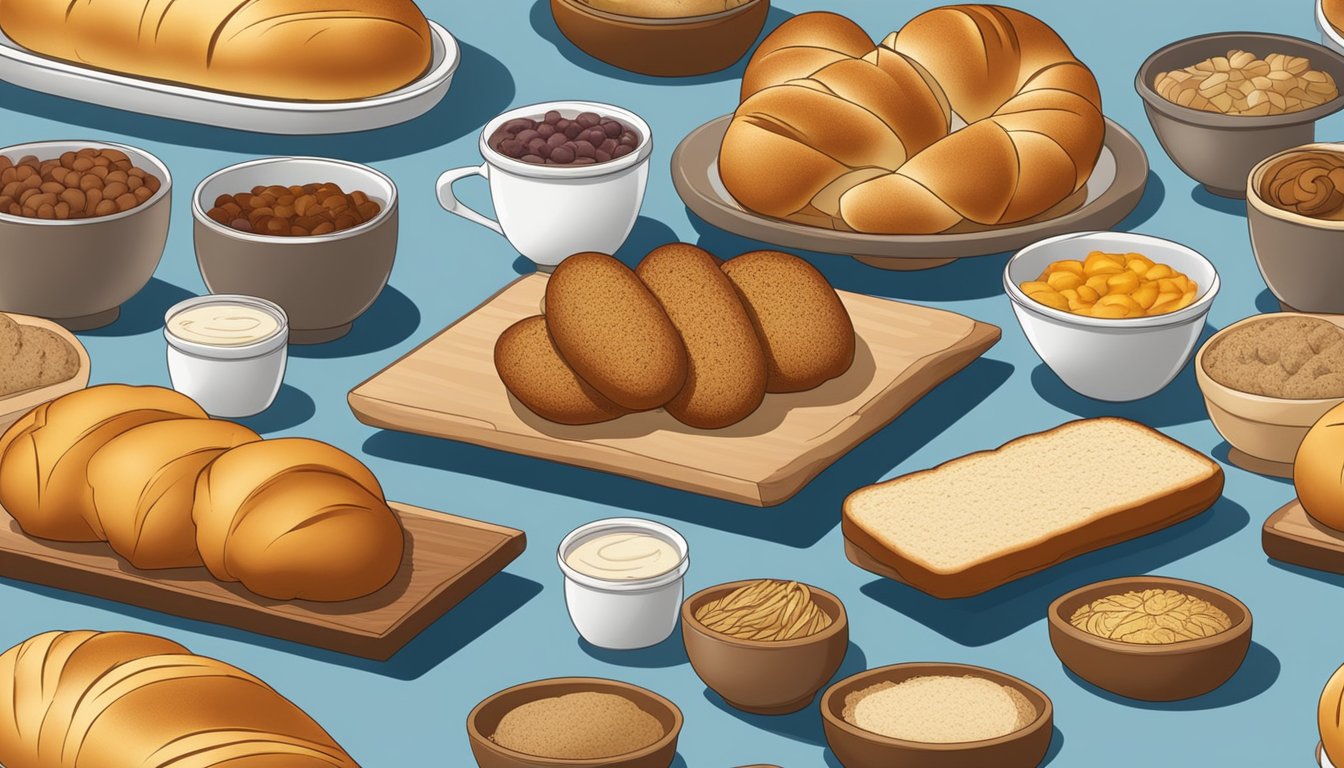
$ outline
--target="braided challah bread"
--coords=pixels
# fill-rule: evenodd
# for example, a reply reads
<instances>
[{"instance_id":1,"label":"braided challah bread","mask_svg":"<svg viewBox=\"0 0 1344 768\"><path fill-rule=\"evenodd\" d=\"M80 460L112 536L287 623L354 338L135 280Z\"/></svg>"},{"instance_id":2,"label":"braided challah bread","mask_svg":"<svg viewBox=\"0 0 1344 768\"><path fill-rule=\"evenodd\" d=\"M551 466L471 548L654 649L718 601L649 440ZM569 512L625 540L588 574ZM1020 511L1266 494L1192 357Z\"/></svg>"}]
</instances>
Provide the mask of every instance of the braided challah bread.
<instances>
[{"instance_id":1,"label":"braided challah bread","mask_svg":"<svg viewBox=\"0 0 1344 768\"><path fill-rule=\"evenodd\" d=\"M322 442L292 437L266 441L246 426L209 418L187 397L163 388L104 385L72 393L33 410L0 436L0 504L29 536L66 541L105 541L135 567L145 569L207 567L218 580L238 582L256 594L279 600L343 601L371 594L388 584L399 570L404 552L404 532L372 473L354 457Z\"/></svg>"},{"instance_id":2,"label":"braided challah bread","mask_svg":"<svg viewBox=\"0 0 1344 768\"><path fill-rule=\"evenodd\" d=\"M357 763L307 714L256 677L223 662L193 654L177 643L155 636L123 632L44 632L0 654L0 763L9 768L207 768L358 768Z\"/></svg>"},{"instance_id":3,"label":"braided challah bread","mask_svg":"<svg viewBox=\"0 0 1344 768\"><path fill-rule=\"evenodd\" d=\"M826 12L802 14L781 25L758 47L743 76L742 101L729 126L720 151L719 170L726 188L741 205L758 213L808 224L869 233L932 234L967 225L994 226L1032 219L1062 204L1085 186L1099 156L1106 131L1096 79L1049 26L1024 12L991 5L945 6L920 15L876 46L852 20ZM968 123L954 132L952 113Z\"/></svg>"}]
</instances>

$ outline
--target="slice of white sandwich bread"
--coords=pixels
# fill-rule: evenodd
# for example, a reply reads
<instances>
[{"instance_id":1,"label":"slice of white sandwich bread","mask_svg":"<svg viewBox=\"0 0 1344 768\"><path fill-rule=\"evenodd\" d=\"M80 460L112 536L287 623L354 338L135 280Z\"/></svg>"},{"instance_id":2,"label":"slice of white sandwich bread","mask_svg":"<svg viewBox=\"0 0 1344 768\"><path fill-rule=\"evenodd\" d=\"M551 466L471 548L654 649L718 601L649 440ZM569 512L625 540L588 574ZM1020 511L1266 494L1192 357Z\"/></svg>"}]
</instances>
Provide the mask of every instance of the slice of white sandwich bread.
<instances>
[{"instance_id":1,"label":"slice of white sandwich bread","mask_svg":"<svg viewBox=\"0 0 1344 768\"><path fill-rule=\"evenodd\" d=\"M1144 425L1124 419L1107 417L1070 422L1051 430L1018 438L995 450L973 453L942 465L857 490L844 503L842 527L849 559L859 566L941 598L972 596L1084 553L1150 533L1187 519L1209 508L1222 494L1224 479L1220 466L1204 455Z\"/></svg>"}]
</instances>

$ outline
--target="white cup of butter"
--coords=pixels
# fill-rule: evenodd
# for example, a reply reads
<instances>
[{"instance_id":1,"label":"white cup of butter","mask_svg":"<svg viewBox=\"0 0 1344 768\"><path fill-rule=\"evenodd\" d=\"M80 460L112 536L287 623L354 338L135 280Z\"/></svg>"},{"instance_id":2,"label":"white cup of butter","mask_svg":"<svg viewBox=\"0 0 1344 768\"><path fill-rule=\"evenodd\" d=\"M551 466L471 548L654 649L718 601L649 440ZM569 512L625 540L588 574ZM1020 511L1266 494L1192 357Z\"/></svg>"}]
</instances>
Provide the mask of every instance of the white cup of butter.
<instances>
[{"instance_id":1,"label":"white cup of butter","mask_svg":"<svg viewBox=\"0 0 1344 768\"><path fill-rule=\"evenodd\" d=\"M684 578L689 566L689 549L686 540L671 527L639 518L613 518L596 521L575 529L562 540L557 553L558 564L565 577L565 597L570 617L579 634L591 645L612 650L631 650L657 645L675 632L683 595Z\"/></svg>"},{"instance_id":2,"label":"white cup of butter","mask_svg":"<svg viewBox=\"0 0 1344 768\"><path fill-rule=\"evenodd\" d=\"M288 320L283 309L271 301L243 295L216 294L186 299L166 311L164 332L167 343L167 362L173 388L195 400L206 412L215 417L240 418L255 415L267 409L274 402L282 383L287 362Z\"/></svg>"}]
</instances>

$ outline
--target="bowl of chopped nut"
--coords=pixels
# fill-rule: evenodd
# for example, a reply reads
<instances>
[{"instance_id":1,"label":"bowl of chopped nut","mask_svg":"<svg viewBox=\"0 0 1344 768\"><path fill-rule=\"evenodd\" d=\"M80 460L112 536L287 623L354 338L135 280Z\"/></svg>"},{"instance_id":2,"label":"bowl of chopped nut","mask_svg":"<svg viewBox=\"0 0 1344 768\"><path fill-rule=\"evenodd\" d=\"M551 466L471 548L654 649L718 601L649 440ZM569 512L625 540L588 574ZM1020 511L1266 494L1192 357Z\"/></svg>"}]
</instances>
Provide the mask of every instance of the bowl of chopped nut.
<instances>
[{"instance_id":1,"label":"bowl of chopped nut","mask_svg":"<svg viewBox=\"0 0 1344 768\"><path fill-rule=\"evenodd\" d=\"M1141 66L1134 82L1154 131L1173 163L1215 195L1244 199L1249 171L1262 159L1277 152L1315 141L1315 122L1344 108L1337 84L1344 80L1344 55L1319 44L1290 36L1249 32L1207 34L1175 42L1153 53Z\"/></svg>"}]
</instances>

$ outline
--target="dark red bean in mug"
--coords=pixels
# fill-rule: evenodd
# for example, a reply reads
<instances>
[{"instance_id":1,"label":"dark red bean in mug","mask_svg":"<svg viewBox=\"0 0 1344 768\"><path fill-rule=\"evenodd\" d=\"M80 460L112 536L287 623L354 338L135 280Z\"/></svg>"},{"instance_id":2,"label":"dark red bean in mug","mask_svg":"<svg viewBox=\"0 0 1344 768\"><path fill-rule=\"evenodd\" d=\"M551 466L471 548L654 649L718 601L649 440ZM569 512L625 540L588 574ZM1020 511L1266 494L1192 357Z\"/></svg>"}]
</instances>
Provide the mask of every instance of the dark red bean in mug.
<instances>
[{"instance_id":1,"label":"dark red bean in mug","mask_svg":"<svg viewBox=\"0 0 1344 768\"><path fill-rule=\"evenodd\" d=\"M634 134L627 132L620 137L620 144L632 147L638 143Z\"/></svg>"},{"instance_id":2,"label":"dark red bean in mug","mask_svg":"<svg viewBox=\"0 0 1344 768\"><path fill-rule=\"evenodd\" d=\"M563 134L557 133L551 135L546 141L547 146L554 148L566 144L568 140L566 138Z\"/></svg>"},{"instance_id":3,"label":"dark red bean in mug","mask_svg":"<svg viewBox=\"0 0 1344 768\"><path fill-rule=\"evenodd\" d=\"M567 164L572 163L575 159L575 153L572 147L565 145L561 145L551 149L549 160L557 164Z\"/></svg>"},{"instance_id":4,"label":"dark red bean in mug","mask_svg":"<svg viewBox=\"0 0 1344 768\"><path fill-rule=\"evenodd\" d=\"M577 157L572 164L577 165L582 165L595 164L596 160L594 158L584 157Z\"/></svg>"},{"instance_id":5,"label":"dark red bean in mug","mask_svg":"<svg viewBox=\"0 0 1344 768\"><path fill-rule=\"evenodd\" d=\"M571 122L562 131L566 136L568 138L572 140L577 139L583 131L582 126L575 122Z\"/></svg>"},{"instance_id":6,"label":"dark red bean in mug","mask_svg":"<svg viewBox=\"0 0 1344 768\"><path fill-rule=\"evenodd\" d=\"M587 131L586 135L582 137L584 139L595 146L599 146L606 138L605 133L599 128L592 128Z\"/></svg>"},{"instance_id":7,"label":"dark red bean in mug","mask_svg":"<svg viewBox=\"0 0 1344 768\"><path fill-rule=\"evenodd\" d=\"M548 139L557 132L556 128L552 125L548 124L543 124L537 127L537 132L540 137Z\"/></svg>"},{"instance_id":8,"label":"dark red bean in mug","mask_svg":"<svg viewBox=\"0 0 1344 768\"><path fill-rule=\"evenodd\" d=\"M615 121L607 121L602 124L603 131L607 137L615 139L619 137L624 131L623 125Z\"/></svg>"},{"instance_id":9,"label":"dark red bean in mug","mask_svg":"<svg viewBox=\"0 0 1344 768\"><path fill-rule=\"evenodd\" d=\"M591 158L595 158L595 148L591 143L581 140L573 143L573 149L578 157Z\"/></svg>"},{"instance_id":10,"label":"dark red bean in mug","mask_svg":"<svg viewBox=\"0 0 1344 768\"><path fill-rule=\"evenodd\" d=\"M512 139L504 141L499 148L504 154L512 158L520 158L525 152L525 146L517 140Z\"/></svg>"},{"instance_id":11,"label":"dark red bean in mug","mask_svg":"<svg viewBox=\"0 0 1344 768\"><path fill-rule=\"evenodd\" d=\"M518 133L516 137L518 141L526 145L534 139L538 137L539 133L535 129L529 128Z\"/></svg>"},{"instance_id":12,"label":"dark red bean in mug","mask_svg":"<svg viewBox=\"0 0 1344 768\"><path fill-rule=\"evenodd\" d=\"M609 153L599 149L595 151L595 160L600 163L610 161L613 156Z\"/></svg>"},{"instance_id":13,"label":"dark red bean in mug","mask_svg":"<svg viewBox=\"0 0 1344 768\"><path fill-rule=\"evenodd\" d=\"M548 146L546 140L539 137L532 139L527 145L528 151L532 154L540 155Z\"/></svg>"},{"instance_id":14,"label":"dark red bean in mug","mask_svg":"<svg viewBox=\"0 0 1344 768\"><path fill-rule=\"evenodd\" d=\"M557 122L562 118L561 114L555 110L546 111L544 118L544 122L554 125Z\"/></svg>"},{"instance_id":15,"label":"dark red bean in mug","mask_svg":"<svg viewBox=\"0 0 1344 768\"><path fill-rule=\"evenodd\" d=\"M503 127L505 131L511 134L516 134L521 131L527 129L532 128L534 124L531 120L523 118L516 118L507 122Z\"/></svg>"},{"instance_id":16,"label":"dark red bean in mug","mask_svg":"<svg viewBox=\"0 0 1344 768\"><path fill-rule=\"evenodd\" d=\"M612 158L617 158L622 157L634 151L633 147L626 145L618 145L612 153Z\"/></svg>"},{"instance_id":17,"label":"dark red bean in mug","mask_svg":"<svg viewBox=\"0 0 1344 768\"><path fill-rule=\"evenodd\" d=\"M596 113L590 112L582 112L574 119L583 127L588 128L599 124L601 119Z\"/></svg>"},{"instance_id":18,"label":"dark red bean in mug","mask_svg":"<svg viewBox=\"0 0 1344 768\"><path fill-rule=\"evenodd\" d=\"M604 140L596 146L598 150L611 154L619 144L616 140L608 138Z\"/></svg>"},{"instance_id":19,"label":"dark red bean in mug","mask_svg":"<svg viewBox=\"0 0 1344 768\"><path fill-rule=\"evenodd\" d=\"M546 160L542 157L535 154L528 154L521 157L522 161L537 164L543 164Z\"/></svg>"}]
</instances>

